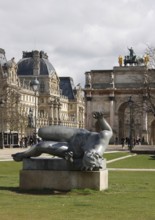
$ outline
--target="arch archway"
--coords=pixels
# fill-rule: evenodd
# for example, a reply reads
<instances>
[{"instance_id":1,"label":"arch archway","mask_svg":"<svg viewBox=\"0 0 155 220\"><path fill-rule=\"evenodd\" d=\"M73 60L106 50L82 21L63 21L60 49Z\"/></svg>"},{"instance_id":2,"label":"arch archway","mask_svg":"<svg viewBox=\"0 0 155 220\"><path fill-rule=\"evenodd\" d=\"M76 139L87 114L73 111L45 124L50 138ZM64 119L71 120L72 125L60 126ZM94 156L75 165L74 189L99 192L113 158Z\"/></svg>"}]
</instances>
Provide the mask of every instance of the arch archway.
<instances>
[{"instance_id":1,"label":"arch archway","mask_svg":"<svg viewBox=\"0 0 155 220\"><path fill-rule=\"evenodd\" d=\"M123 102L119 108L118 112L118 116L119 124L118 122L119 128L119 133L118 131L119 136L119 140L120 142L121 138L125 138L130 136L132 131L132 137L136 142L136 139L141 139L142 137L142 112L139 106L138 108L137 105L133 103L132 108L131 106L131 110L127 102L124 103ZM154 128L155 130L155 125Z\"/></svg>"},{"instance_id":2,"label":"arch archway","mask_svg":"<svg viewBox=\"0 0 155 220\"><path fill-rule=\"evenodd\" d=\"M150 140L151 144L155 144L155 120L153 120L153 122L151 124L151 135Z\"/></svg>"},{"instance_id":3,"label":"arch archway","mask_svg":"<svg viewBox=\"0 0 155 220\"><path fill-rule=\"evenodd\" d=\"M127 108L127 103L123 103L119 108L118 113L118 121L119 119L118 124L118 130L119 128L118 134L119 142L121 142L121 139L127 137L125 136L129 136L127 134L125 120L126 122L126 119L125 112Z\"/></svg>"}]
</instances>

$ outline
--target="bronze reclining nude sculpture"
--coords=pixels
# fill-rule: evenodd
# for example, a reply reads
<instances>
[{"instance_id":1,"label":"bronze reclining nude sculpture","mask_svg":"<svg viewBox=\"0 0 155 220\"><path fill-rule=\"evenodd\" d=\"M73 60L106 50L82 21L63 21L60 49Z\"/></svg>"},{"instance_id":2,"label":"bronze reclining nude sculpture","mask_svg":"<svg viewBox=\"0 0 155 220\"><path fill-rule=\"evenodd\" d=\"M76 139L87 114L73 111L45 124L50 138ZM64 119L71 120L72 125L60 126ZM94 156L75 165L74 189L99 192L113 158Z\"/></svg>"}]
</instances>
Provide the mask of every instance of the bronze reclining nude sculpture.
<instances>
[{"instance_id":1,"label":"bronze reclining nude sculpture","mask_svg":"<svg viewBox=\"0 0 155 220\"><path fill-rule=\"evenodd\" d=\"M103 153L104 153L109 143L109 141L113 134L112 130L110 126L104 118L102 112L93 112L93 116L97 121L101 129L100 133L96 132L91 132L85 129L71 128L63 126L52 126L44 127L39 129L38 134L42 139L42 141L33 146L26 151L14 154L12 156L15 161L21 161L25 158L35 157L39 156L43 153L46 153L63 158L73 163L79 163L80 169L91 170L95 168L102 168L103 157Z\"/></svg>"}]
</instances>

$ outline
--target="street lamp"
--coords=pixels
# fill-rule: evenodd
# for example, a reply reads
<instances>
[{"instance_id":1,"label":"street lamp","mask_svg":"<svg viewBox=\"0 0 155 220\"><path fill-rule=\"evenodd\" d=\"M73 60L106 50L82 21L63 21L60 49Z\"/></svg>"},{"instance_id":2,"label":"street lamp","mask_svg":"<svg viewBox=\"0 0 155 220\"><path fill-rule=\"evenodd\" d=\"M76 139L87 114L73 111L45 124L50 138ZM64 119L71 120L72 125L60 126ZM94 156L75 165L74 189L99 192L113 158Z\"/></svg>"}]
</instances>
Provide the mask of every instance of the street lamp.
<instances>
[{"instance_id":1,"label":"street lamp","mask_svg":"<svg viewBox=\"0 0 155 220\"><path fill-rule=\"evenodd\" d=\"M3 124L3 110L5 103L6 102L2 99L0 100L1 114L1 143L0 148L3 149L4 147L4 137Z\"/></svg>"},{"instance_id":2,"label":"street lamp","mask_svg":"<svg viewBox=\"0 0 155 220\"><path fill-rule=\"evenodd\" d=\"M39 82L36 77L35 79L31 81L31 85L35 93L35 118L34 122L35 128L35 141L34 139L35 143L37 143L37 123L36 112L37 108L36 103L36 96L37 92L39 89Z\"/></svg>"},{"instance_id":3,"label":"street lamp","mask_svg":"<svg viewBox=\"0 0 155 220\"><path fill-rule=\"evenodd\" d=\"M130 117L129 132L129 141L128 145L130 152L132 150L133 146L133 121L134 123L133 118L133 107L134 101L133 101L131 96L130 95L128 102L127 102L129 107L130 113L129 111Z\"/></svg>"}]
</instances>

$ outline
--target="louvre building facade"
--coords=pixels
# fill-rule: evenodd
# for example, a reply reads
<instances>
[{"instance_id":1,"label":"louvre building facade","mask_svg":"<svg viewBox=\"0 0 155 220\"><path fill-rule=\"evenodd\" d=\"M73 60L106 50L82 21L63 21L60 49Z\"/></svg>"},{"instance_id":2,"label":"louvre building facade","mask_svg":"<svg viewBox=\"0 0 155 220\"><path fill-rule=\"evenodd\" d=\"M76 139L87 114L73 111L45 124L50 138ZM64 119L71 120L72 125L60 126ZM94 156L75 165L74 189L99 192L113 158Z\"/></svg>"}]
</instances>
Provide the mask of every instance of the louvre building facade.
<instances>
[{"instance_id":1,"label":"louvre building facade","mask_svg":"<svg viewBox=\"0 0 155 220\"><path fill-rule=\"evenodd\" d=\"M50 125L61 125L80 128L84 128L84 111L85 113L83 92L80 86L75 87L72 77L59 77L56 71L46 55L43 51L38 51L24 52L21 60L16 63L14 58L8 61L6 57L4 49L0 49L0 128L1 133L0 138L1 142L1 146L14 146L19 144L19 140L23 137L32 137L37 131L39 127ZM34 92L33 85L34 81L38 83L38 90Z\"/></svg>"}]
</instances>

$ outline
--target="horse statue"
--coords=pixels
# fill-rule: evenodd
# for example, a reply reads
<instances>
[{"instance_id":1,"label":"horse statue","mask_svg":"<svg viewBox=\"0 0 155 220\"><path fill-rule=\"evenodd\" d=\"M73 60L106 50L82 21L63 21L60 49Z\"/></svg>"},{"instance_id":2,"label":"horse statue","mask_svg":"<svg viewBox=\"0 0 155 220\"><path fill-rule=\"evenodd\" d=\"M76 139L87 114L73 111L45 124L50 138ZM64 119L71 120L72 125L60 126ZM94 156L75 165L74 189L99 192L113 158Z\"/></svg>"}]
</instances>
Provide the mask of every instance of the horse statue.
<instances>
[{"instance_id":1,"label":"horse statue","mask_svg":"<svg viewBox=\"0 0 155 220\"><path fill-rule=\"evenodd\" d=\"M125 56L124 62L124 66L127 66L127 64L132 65L137 65L137 66L145 64L145 62L144 58L140 57L137 57L135 54L134 50L131 48L133 47L129 48L128 49L130 53L129 55Z\"/></svg>"}]
</instances>

